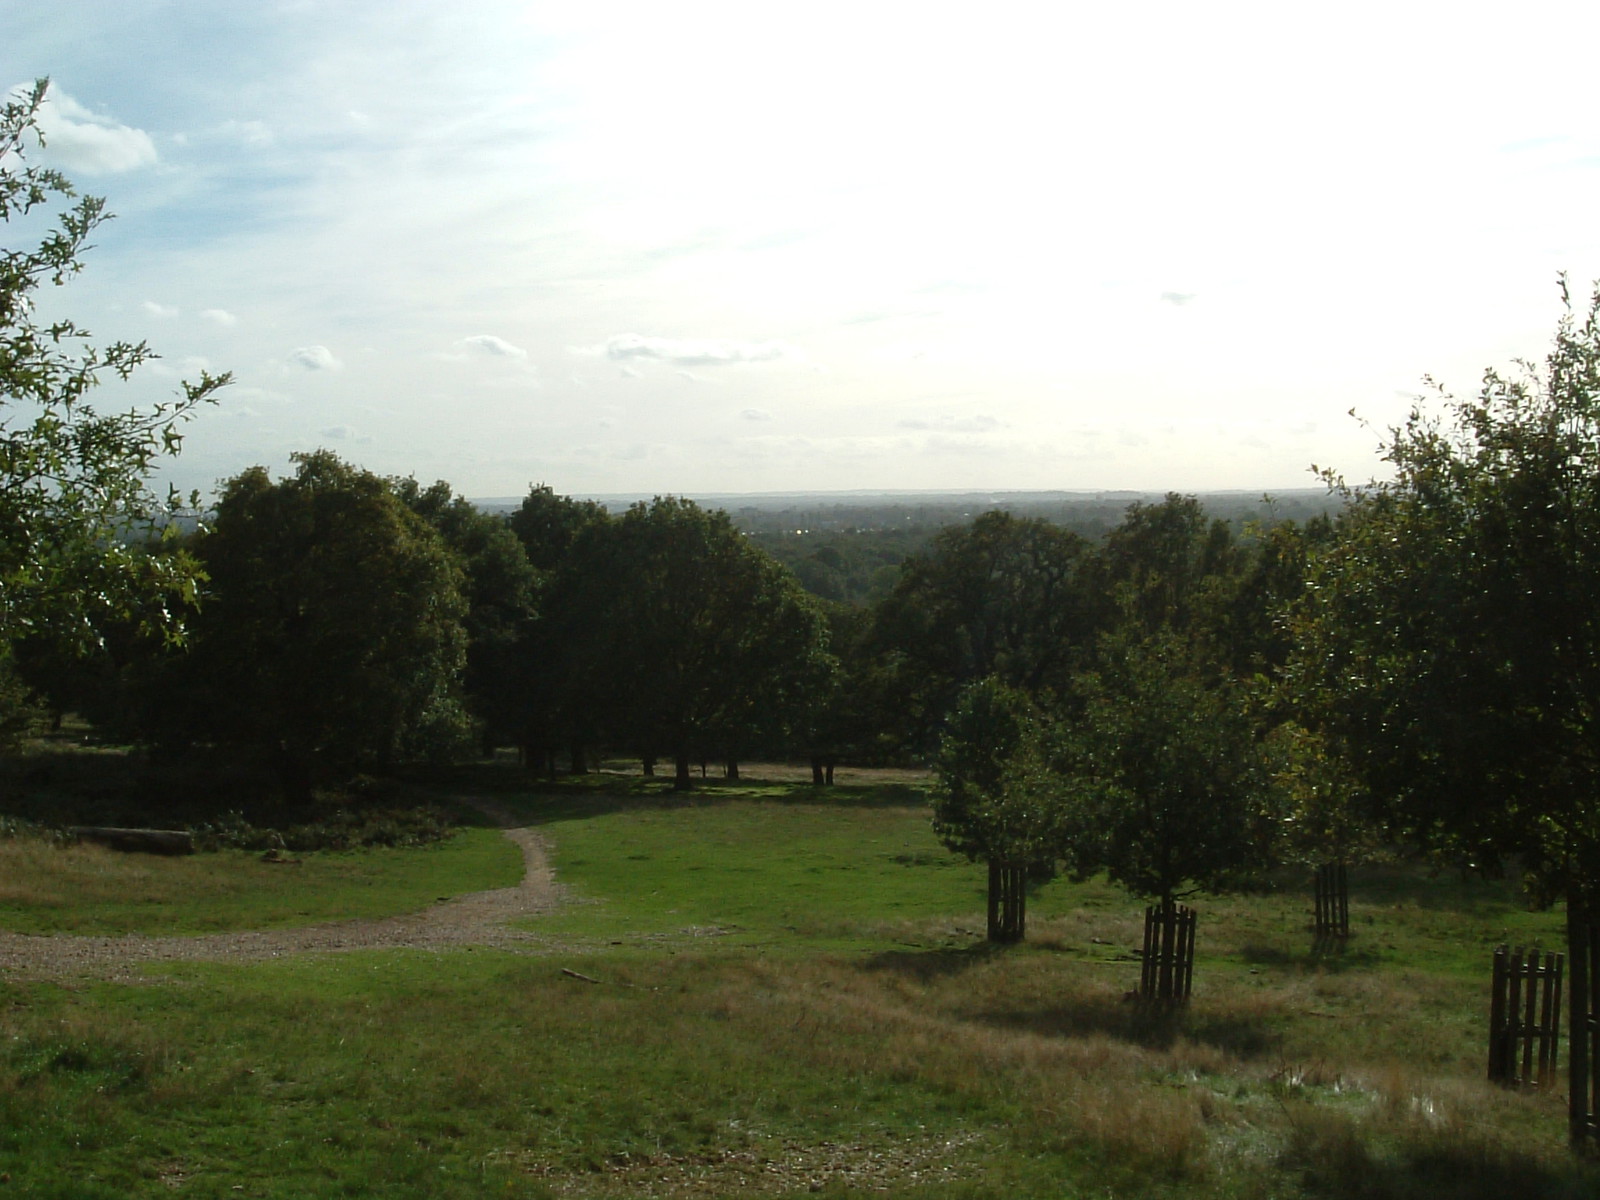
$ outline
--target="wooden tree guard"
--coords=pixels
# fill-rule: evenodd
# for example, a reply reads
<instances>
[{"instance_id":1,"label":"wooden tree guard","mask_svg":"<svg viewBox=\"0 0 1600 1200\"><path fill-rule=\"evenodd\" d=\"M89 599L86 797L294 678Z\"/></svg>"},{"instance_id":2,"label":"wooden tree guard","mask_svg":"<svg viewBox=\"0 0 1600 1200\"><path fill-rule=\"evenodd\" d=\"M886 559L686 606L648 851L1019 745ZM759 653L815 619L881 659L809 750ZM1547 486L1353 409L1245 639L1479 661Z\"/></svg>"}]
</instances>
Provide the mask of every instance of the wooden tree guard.
<instances>
[{"instance_id":1,"label":"wooden tree guard","mask_svg":"<svg viewBox=\"0 0 1600 1200\"><path fill-rule=\"evenodd\" d=\"M1513 951L1502 945L1494 953L1490 1020L1488 1078L1507 1087L1545 1087L1554 1081L1560 1026L1564 955L1517 948Z\"/></svg>"},{"instance_id":2,"label":"wooden tree guard","mask_svg":"<svg viewBox=\"0 0 1600 1200\"><path fill-rule=\"evenodd\" d=\"M1349 934L1349 914L1348 883L1345 865L1341 862L1323 864L1316 869L1314 932L1318 938L1331 937L1347 938Z\"/></svg>"},{"instance_id":3,"label":"wooden tree guard","mask_svg":"<svg viewBox=\"0 0 1600 1200\"><path fill-rule=\"evenodd\" d=\"M1151 906L1146 908L1143 956L1139 994L1142 999L1184 1003L1191 995L1195 938L1196 912L1186 906L1174 904L1169 906Z\"/></svg>"},{"instance_id":4,"label":"wooden tree guard","mask_svg":"<svg viewBox=\"0 0 1600 1200\"><path fill-rule=\"evenodd\" d=\"M1023 940L1025 929L1026 901L1026 867L992 860L988 863L989 873L987 920L987 940L998 943L1015 943Z\"/></svg>"}]
</instances>

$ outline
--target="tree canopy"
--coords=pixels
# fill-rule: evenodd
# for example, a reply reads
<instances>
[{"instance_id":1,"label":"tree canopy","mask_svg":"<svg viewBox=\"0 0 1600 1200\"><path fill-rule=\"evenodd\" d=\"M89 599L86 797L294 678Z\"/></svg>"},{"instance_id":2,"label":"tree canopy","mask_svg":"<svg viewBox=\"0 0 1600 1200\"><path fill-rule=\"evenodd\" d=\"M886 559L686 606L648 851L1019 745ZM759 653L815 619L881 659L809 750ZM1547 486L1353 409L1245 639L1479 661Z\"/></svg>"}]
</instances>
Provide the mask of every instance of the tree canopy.
<instances>
[{"instance_id":1,"label":"tree canopy","mask_svg":"<svg viewBox=\"0 0 1600 1200\"><path fill-rule=\"evenodd\" d=\"M102 411L91 402L91 391L108 379L124 380L155 355L145 342L94 346L88 332L67 318L40 323L39 289L64 286L79 272L91 232L110 217L101 198L80 195L61 173L26 161L43 142L36 120L48 86L42 80L25 94L15 94L0 107L0 222L46 214L53 223L35 245L0 250L0 654L19 635L41 636L78 646L92 644L106 622L129 619L176 636L181 600L194 598L195 564L182 554L150 555L135 543L165 507L151 489L149 476L156 463L180 450L182 423L229 381L227 377L204 374L169 401L141 409Z\"/></svg>"},{"instance_id":2,"label":"tree canopy","mask_svg":"<svg viewBox=\"0 0 1600 1200\"><path fill-rule=\"evenodd\" d=\"M465 654L463 572L438 534L399 499L386 481L322 451L294 456L295 474L274 483L264 468L253 467L226 483L213 522L195 541L195 552L210 577L207 600L197 617L192 652L176 665L175 718L191 734L256 748L276 764L288 792L303 800L320 774L455 750L466 732L458 695Z\"/></svg>"},{"instance_id":3,"label":"tree canopy","mask_svg":"<svg viewBox=\"0 0 1600 1200\"><path fill-rule=\"evenodd\" d=\"M1341 750L1388 827L1487 867L1519 854L1552 895L1571 885L1600 886L1600 619L1594 603L1600 592L1600 296L1598 290L1580 315L1568 305L1543 366L1520 362L1514 374L1487 371L1477 397L1463 402L1441 391L1442 412L1419 406L1390 435L1382 457L1393 466L1394 479L1352 491L1336 544L1320 556L1298 617L1291 677L1307 719Z\"/></svg>"},{"instance_id":4,"label":"tree canopy","mask_svg":"<svg viewBox=\"0 0 1600 1200\"><path fill-rule=\"evenodd\" d=\"M593 684L604 691L604 709L619 740L647 757L663 752L674 757L678 786L688 786L690 759L713 754L731 760L759 741L779 738L805 715L808 697L827 685L835 664L827 649L827 627L819 608L787 571L744 539L723 513L704 510L687 500L659 498L632 506L618 520L586 524L573 546L571 569L555 580L550 608L557 613L582 613L586 623L584 658Z\"/></svg>"},{"instance_id":5,"label":"tree canopy","mask_svg":"<svg viewBox=\"0 0 1600 1200\"><path fill-rule=\"evenodd\" d=\"M1142 639L1125 632L1107 638L1095 671L1085 673L1075 683L1079 710L1062 723L1054 765L1060 794L1058 835L1064 859L1079 877L1105 869L1113 881L1167 906L1190 890L1217 891L1269 862L1277 817L1276 788L1240 686L1195 658L1193 646L1169 629Z\"/></svg>"},{"instance_id":6,"label":"tree canopy","mask_svg":"<svg viewBox=\"0 0 1600 1200\"><path fill-rule=\"evenodd\" d=\"M873 641L885 664L885 681L912 747L936 746L939 728L966 686L990 675L1031 693L1062 684L1091 634L1090 609L1082 572L1090 547L1083 538L1039 519L1024 519L993 511L966 525L942 530L926 552L905 561L898 584L877 609Z\"/></svg>"}]
</instances>

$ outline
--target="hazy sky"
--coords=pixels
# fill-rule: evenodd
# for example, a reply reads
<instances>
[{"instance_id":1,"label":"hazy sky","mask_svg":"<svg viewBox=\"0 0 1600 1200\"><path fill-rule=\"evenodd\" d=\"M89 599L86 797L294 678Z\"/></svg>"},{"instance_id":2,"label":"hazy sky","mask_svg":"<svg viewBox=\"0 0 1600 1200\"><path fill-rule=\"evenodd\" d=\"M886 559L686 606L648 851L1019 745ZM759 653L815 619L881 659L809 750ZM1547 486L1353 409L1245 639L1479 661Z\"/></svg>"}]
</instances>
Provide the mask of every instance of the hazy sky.
<instances>
[{"instance_id":1,"label":"hazy sky","mask_svg":"<svg viewBox=\"0 0 1600 1200\"><path fill-rule=\"evenodd\" d=\"M119 214L57 303L104 339L146 337L165 358L103 404L157 397L201 365L237 375L221 404L191 425L178 483L203 489L255 462L283 469L291 452L325 446L376 471L446 479L470 496L518 495L536 480L570 493L969 488L1265 489L1310 486L1312 462L1365 478L1378 470L1375 433L1402 416L1426 373L1469 395L1486 366L1544 354L1559 314L1556 274L1568 271L1581 298L1600 274L1600 107L1593 96L1600 4L991 3L607 3L0 0L0 86L53 78L45 155Z\"/></svg>"}]
</instances>

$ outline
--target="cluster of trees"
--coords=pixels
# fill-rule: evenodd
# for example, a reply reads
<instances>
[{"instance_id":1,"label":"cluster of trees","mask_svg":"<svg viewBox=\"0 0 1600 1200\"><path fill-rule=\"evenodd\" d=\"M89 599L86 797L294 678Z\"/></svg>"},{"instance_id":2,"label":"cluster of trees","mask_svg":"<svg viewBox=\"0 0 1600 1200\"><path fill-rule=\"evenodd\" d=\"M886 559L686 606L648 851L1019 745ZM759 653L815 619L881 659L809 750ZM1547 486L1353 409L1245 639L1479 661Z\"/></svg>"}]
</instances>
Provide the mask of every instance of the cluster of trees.
<instances>
[{"instance_id":1,"label":"cluster of trees","mask_svg":"<svg viewBox=\"0 0 1600 1200\"><path fill-rule=\"evenodd\" d=\"M1006 941L1023 935L1026 884L1064 868L1081 877L1104 870L1131 890L1169 905L1192 889L1216 889L1264 865L1288 819L1274 729L1286 718L1270 682L1287 655L1277 618L1299 593L1306 558L1335 535L1327 518L1238 534L1191 498L1173 495L1156 504L1136 503L1098 544L1044 522L994 513L938 536L926 554L909 560L896 589L877 612L872 635L886 653L886 687L911 725L905 733L936 748L935 828L949 847L990 864L991 935Z\"/></svg>"},{"instance_id":2,"label":"cluster of trees","mask_svg":"<svg viewBox=\"0 0 1600 1200\"><path fill-rule=\"evenodd\" d=\"M992 517L941 535L925 557L911 560L880 616L879 636L901 629L903 711L934 729L943 721L935 823L948 845L991 864L991 910L1019 915L1001 935L1020 936L1020 908L1006 890L1053 870L1106 871L1137 893L1167 903L1188 890L1212 890L1275 860L1345 858L1372 844L1410 844L1489 871L1514 863L1541 900L1565 899L1574 940L1600 907L1600 390L1600 291L1576 314L1561 283L1566 312L1544 364L1519 363L1515 376L1489 371L1476 398L1426 397L1386 441L1390 480L1354 489L1327 477L1346 502L1335 518L1283 523L1241 540L1182 498L1136 507L1095 547L1058 532Z\"/></svg>"},{"instance_id":3,"label":"cluster of trees","mask_svg":"<svg viewBox=\"0 0 1600 1200\"><path fill-rule=\"evenodd\" d=\"M89 658L99 669L66 671L53 655L23 653L18 662L38 691L166 750L227 746L274 770L284 796L307 802L317 785L419 759L444 761L494 746L517 745L533 765L553 768L558 748L583 772L598 748L673 761L677 785L689 786L691 763L715 757L731 771L749 753L791 750L837 680L824 614L789 574L736 533L723 514L670 498L637 505L614 517L597 506L535 487L510 520L483 513L444 485L380 477L321 451L295 456L293 474L275 481L259 466L227 481L211 516L198 531L149 551L184 555L204 576L199 603L187 615L186 644L177 651L125 627L101 638Z\"/></svg>"}]
</instances>

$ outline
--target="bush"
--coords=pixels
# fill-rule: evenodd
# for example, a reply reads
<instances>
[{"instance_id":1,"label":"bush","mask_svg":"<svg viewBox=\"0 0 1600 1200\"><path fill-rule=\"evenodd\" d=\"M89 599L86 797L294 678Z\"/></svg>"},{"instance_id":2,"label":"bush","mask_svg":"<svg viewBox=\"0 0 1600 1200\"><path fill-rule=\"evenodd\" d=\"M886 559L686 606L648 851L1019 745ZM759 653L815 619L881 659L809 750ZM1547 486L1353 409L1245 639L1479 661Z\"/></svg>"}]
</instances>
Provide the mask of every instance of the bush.
<instances>
[{"instance_id":1,"label":"bush","mask_svg":"<svg viewBox=\"0 0 1600 1200\"><path fill-rule=\"evenodd\" d=\"M433 805L405 807L341 808L316 821L279 828L254 825L237 811L193 828L197 850L212 851L223 849L305 852L324 850L343 851L374 847L410 847L432 844L448 839L455 831L450 815Z\"/></svg>"}]
</instances>

